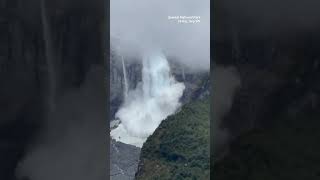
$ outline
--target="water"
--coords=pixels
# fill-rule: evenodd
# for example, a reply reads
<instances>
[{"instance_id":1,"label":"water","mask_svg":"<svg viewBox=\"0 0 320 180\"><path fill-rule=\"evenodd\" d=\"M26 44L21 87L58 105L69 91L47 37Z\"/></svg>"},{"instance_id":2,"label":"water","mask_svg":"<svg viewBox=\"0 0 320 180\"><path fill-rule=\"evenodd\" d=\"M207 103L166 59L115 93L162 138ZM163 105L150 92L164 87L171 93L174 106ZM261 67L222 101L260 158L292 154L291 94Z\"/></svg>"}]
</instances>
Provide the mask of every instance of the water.
<instances>
[{"instance_id":1,"label":"water","mask_svg":"<svg viewBox=\"0 0 320 180\"><path fill-rule=\"evenodd\" d=\"M45 58L47 66L48 79L47 96L48 110L49 112L54 110L55 106L55 102L56 82L55 67L54 62L54 55L53 50L51 37L52 37L46 9L45 0L41 0L41 19L42 23L43 31L45 46Z\"/></svg>"},{"instance_id":2,"label":"water","mask_svg":"<svg viewBox=\"0 0 320 180\"><path fill-rule=\"evenodd\" d=\"M125 64L123 56L121 56L122 58L122 65L123 69L124 83L124 99L126 99L128 95L128 84L127 75L126 71Z\"/></svg>"},{"instance_id":3,"label":"water","mask_svg":"<svg viewBox=\"0 0 320 180\"><path fill-rule=\"evenodd\" d=\"M185 75L185 71L183 66L182 68L182 75L184 83L186 80Z\"/></svg>"},{"instance_id":4,"label":"water","mask_svg":"<svg viewBox=\"0 0 320 180\"><path fill-rule=\"evenodd\" d=\"M185 87L183 83L177 82L171 74L169 64L165 56L160 53L144 56L142 63L143 64L142 73L142 81L138 84L137 88L128 92L128 96L125 101L116 114L116 118L120 119L121 122L118 127L112 130L111 133L112 138L123 143L130 144L141 147L146 140L166 117L174 113L180 106L179 100L183 94Z\"/></svg>"}]
</instances>

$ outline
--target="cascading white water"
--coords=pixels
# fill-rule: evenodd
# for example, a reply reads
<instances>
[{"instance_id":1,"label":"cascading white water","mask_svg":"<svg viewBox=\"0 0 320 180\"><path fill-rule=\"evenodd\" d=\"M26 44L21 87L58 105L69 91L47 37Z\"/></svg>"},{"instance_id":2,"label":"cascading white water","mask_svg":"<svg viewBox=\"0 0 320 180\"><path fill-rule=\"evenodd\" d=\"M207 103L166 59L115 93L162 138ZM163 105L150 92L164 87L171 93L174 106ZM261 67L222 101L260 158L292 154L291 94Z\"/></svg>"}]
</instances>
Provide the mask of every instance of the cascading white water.
<instances>
[{"instance_id":1,"label":"cascading white water","mask_svg":"<svg viewBox=\"0 0 320 180\"><path fill-rule=\"evenodd\" d=\"M180 105L179 100L183 93L185 87L183 83L176 82L176 81L170 72L170 67L168 62L164 55L159 53L145 56L143 60L142 81L135 90L129 91L127 98L116 114L116 117L120 119L121 122L118 127L111 131L111 137L116 140L127 144L131 144L136 146L141 147L148 136L152 134L162 121L168 116L174 113Z\"/></svg>"},{"instance_id":2,"label":"cascading white water","mask_svg":"<svg viewBox=\"0 0 320 180\"><path fill-rule=\"evenodd\" d=\"M48 80L47 95L48 111L51 112L55 107L55 103L56 83L55 67L54 62L54 56L51 38L51 34L50 27L48 20L45 2L45 0L41 0L41 19L42 23L44 40L45 44L45 57L47 66Z\"/></svg>"},{"instance_id":3,"label":"cascading white water","mask_svg":"<svg viewBox=\"0 0 320 180\"><path fill-rule=\"evenodd\" d=\"M185 76L185 71L183 66L182 68L182 73L183 81L185 82L186 81Z\"/></svg>"},{"instance_id":4,"label":"cascading white water","mask_svg":"<svg viewBox=\"0 0 320 180\"><path fill-rule=\"evenodd\" d=\"M123 75L124 77L124 99L126 99L128 95L128 91L129 87L127 77L126 69L124 60L123 56L121 56L122 60Z\"/></svg>"}]
</instances>

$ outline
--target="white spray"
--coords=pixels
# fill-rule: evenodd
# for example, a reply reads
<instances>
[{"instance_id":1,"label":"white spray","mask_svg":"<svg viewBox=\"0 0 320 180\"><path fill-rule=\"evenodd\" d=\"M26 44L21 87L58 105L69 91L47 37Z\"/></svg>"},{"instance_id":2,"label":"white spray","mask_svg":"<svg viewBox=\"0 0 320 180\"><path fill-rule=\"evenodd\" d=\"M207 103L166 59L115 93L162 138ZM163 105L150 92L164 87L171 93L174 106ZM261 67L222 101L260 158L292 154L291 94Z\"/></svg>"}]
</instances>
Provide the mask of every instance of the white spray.
<instances>
[{"instance_id":1,"label":"white spray","mask_svg":"<svg viewBox=\"0 0 320 180\"><path fill-rule=\"evenodd\" d=\"M128 88L129 90L128 86L128 82L127 77L125 64L123 56L121 56L122 60L123 75L124 77L124 99L126 99L128 95Z\"/></svg>"},{"instance_id":2,"label":"white spray","mask_svg":"<svg viewBox=\"0 0 320 180\"><path fill-rule=\"evenodd\" d=\"M144 57L143 61L142 78L142 82L138 85L136 89L129 92L128 97L123 105L116 114L116 117L120 119L121 123L117 128L111 131L111 136L118 141L128 144L130 144L141 147L148 136L152 134L162 121L168 116L174 113L180 105L179 99L183 94L185 87L183 83L177 82L171 74L169 64L164 55L158 53L150 55Z\"/></svg>"}]
</instances>

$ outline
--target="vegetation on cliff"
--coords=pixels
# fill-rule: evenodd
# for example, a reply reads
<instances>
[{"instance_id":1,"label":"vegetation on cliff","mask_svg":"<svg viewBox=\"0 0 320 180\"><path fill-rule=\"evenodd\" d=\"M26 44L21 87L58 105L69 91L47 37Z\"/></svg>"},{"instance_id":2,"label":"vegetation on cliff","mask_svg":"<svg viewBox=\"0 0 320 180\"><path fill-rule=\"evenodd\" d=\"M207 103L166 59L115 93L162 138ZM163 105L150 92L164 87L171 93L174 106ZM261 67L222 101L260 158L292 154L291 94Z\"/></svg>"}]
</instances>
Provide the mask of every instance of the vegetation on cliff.
<instances>
[{"instance_id":1,"label":"vegetation on cliff","mask_svg":"<svg viewBox=\"0 0 320 180\"><path fill-rule=\"evenodd\" d=\"M162 122L153 135L150 136L144 145L141 151L140 161L138 171L136 175L136 180L167 179L175 179L177 180L182 179L186 180L199 179L204 180L209 179L210 173L210 126L210 108L209 99L192 102L182 107L180 111L177 114L170 116Z\"/></svg>"}]
</instances>

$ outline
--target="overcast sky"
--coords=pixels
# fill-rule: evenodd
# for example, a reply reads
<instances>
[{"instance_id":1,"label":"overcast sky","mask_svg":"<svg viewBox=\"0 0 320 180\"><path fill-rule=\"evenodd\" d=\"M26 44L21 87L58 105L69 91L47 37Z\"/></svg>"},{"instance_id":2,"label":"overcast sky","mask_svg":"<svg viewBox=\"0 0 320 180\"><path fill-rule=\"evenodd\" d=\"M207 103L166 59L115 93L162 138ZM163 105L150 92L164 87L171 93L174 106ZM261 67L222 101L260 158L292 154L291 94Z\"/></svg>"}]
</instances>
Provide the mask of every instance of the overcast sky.
<instances>
[{"instance_id":1,"label":"overcast sky","mask_svg":"<svg viewBox=\"0 0 320 180\"><path fill-rule=\"evenodd\" d=\"M167 53L168 55L177 57L180 61L197 68L208 69L210 62L209 56L210 42L210 0L126 0L113 0L111 3L111 38L116 37L120 39L120 50L127 55L137 52L142 55L149 51L160 49ZM200 16L201 23L189 24L180 24L176 21L172 20L168 20L168 16Z\"/></svg>"}]
</instances>

